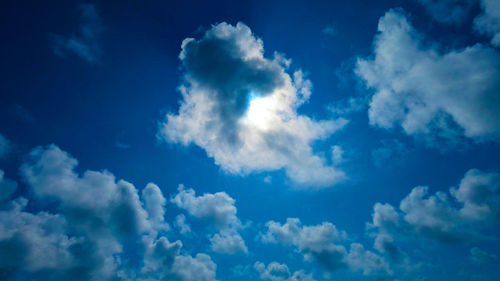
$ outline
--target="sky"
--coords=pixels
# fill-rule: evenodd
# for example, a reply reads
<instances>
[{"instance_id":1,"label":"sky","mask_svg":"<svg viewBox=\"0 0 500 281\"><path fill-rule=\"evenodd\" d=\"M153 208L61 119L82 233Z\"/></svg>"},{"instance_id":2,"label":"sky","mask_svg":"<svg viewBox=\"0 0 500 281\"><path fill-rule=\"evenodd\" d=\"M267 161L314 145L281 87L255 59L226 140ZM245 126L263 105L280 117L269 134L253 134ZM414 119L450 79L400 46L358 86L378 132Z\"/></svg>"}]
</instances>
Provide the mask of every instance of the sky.
<instances>
[{"instance_id":1,"label":"sky","mask_svg":"<svg viewBox=\"0 0 500 281\"><path fill-rule=\"evenodd\" d=\"M0 280L138 280L210 281L439 280L500 280L500 15L500 2L494 0L312 1L5 1L1 1L0 88Z\"/></svg>"}]
</instances>

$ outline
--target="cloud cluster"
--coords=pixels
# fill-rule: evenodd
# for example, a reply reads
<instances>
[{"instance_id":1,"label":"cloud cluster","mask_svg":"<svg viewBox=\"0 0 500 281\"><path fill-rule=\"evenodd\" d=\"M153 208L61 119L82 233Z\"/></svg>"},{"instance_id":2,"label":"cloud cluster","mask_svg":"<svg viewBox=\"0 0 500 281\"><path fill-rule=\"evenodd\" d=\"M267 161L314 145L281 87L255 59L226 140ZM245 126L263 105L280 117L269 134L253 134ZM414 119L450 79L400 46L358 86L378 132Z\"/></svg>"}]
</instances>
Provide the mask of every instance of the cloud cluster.
<instances>
[{"instance_id":1,"label":"cloud cluster","mask_svg":"<svg viewBox=\"0 0 500 281\"><path fill-rule=\"evenodd\" d=\"M311 94L311 82L305 78L301 71L295 71L292 76L286 71L290 62L277 53L272 60L264 57L263 42L254 36L246 25L239 23L235 26L223 23L211 27L200 40L189 38L183 41L180 57L185 81L179 88L182 95L182 99L178 114L167 114L166 119L160 126L158 135L160 139L185 145L194 144L204 149L225 171L237 174L284 169L289 178L299 185L318 187L331 186L345 177L344 173L327 164L327 160L313 153L313 143L328 137L348 122L344 119L315 121L307 116L298 114L297 109L300 105L308 101Z\"/></svg>"},{"instance_id":2,"label":"cloud cluster","mask_svg":"<svg viewBox=\"0 0 500 281\"><path fill-rule=\"evenodd\" d=\"M247 253L248 251L244 241L238 231L242 226L240 220L236 217L237 210L235 206L235 200L224 192L219 192L212 194L206 193L198 197L193 189L187 189L182 185L178 187L178 192L171 200L176 206L187 211L192 216L197 218L209 220L216 225L219 231L210 238L212 250L216 252L231 254L238 252L242 252Z\"/></svg>"},{"instance_id":3,"label":"cloud cluster","mask_svg":"<svg viewBox=\"0 0 500 281\"><path fill-rule=\"evenodd\" d=\"M63 58L69 54L73 54L92 64L99 63L102 55L101 47L99 42L100 36L103 30L103 25L94 5L87 3L79 5L80 15L81 21L78 33L73 34L66 36L55 34L51 34L53 53Z\"/></svg>"},{"instance_id":4,"label":"cloud cluster","mask_svg":"<svg viewBox=\"0 0 500 281\"><path fill-rule=\"evenodd\" d=\"M500 99L498 94L500 90L500 53L496 50L480 43L466 48L442 52L435 47L423 43L424 39L410 24L401 10L390 10L380 20L378 26L379 32L374 41L373 57L358 60L355 72L364 80L367 86L375 91L369 105L369 120L371 125L388 129L399 125L407 135L420 135L436 139L454 140L464 137L478 141L486 139L496 139L500 134Z\"/></svg>"},{"instance_id":5,"label":"cloud cluster","mask_svg":"<svg viewBox=\"0 0 500 281\"><path fill-rule=\"evenodd\" d=\"M296 271L292 274L286 264L281 264L277 262L270 262L267 266L261 262L256 262L254 265L255 270L258 272L261 280L282 281L316 281L311 274L307 274L302 270Z\"/></svg>"},{"instance_id":6,"label":"cloud cluster","mask_svg":"<svg viewBox=\"0 0 500 281\"><path fill-rule=\"evenodd\" d=\"M166 237L160 235L166 230L163 216L165 200L157 185L150 184L142 191L142 199L133 185L123 180L116 181L115 177L107 171L86 171L81 175L75 172L77 161L56 146L52 145L45 148L39 147L33 150L19 171L34 198L31 202L22 197L9 201L0 212L0 269L3 278L11 280L39 279L62 280L128 280L134 276L139 280L147 280L152 277L162 280L169 277L178 280L215 280L215 264L205 254L199 254L195 257L180 252L182 245L180 241L169 243ZM3 200L10 196L15 185L4 179L2 174L1 180ZM54 212L44 211L34 213L29 211L28 204L35 204L38 209L48 208ZM132 263L128 260L133 256L139 263Z\"/></svg>"},{"instance_id":7,"label":"cloud cluster","mask_svg":"<svg viewBox=\"0 0 500 281\"><path fill-rule=\"evenodd\" d=\"M374 207L372 222L367 225L368 230L375 234L375 248L381 252L400 259L404 254L394 241L399 238L411 239L424 237L439 242L452 243L462 241L475 241L486 238L484 230L500 221L500 174L483 172L472 168L465 174L458 187L450 188L449 194L439 191L432 195L428 195L428 187L419 186L414 188L401 202L398 210L389 204L376 203Z\"/></svg>"},{"instance_id":8,"label":"cloud cluster","mask_svg":"<svg viewBox=\"0 0 500 281\"><path fill-rule=\"evenodd\" d=\"M308 226L303 226L298 218L288 218L285 224L273 221L266 222L266 231L261 238L264 243L274 243L288 246L292 246L308 261L315 261L326 270L331 271L347 268L353 271L361 271L364 275L373 276L386 277L392 275L392 272L384 259L374 253L367 250L359 243L351 243L349 252L343 244L347 239L347 233L338 230L331 222L324 222L318 225Z\"/></svg>"}]
</instances>

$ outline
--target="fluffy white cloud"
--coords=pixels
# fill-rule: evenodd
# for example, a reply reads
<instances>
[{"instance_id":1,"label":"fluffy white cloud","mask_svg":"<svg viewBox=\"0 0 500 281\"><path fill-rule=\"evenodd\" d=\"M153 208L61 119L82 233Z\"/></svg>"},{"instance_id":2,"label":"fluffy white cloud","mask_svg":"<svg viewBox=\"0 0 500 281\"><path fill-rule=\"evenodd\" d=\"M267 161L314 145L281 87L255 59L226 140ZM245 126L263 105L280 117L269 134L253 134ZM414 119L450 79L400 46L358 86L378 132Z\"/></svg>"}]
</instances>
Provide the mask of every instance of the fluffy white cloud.
<instances>
[{"instance_id":1,"label":"fluffy white cloud","mask_svg":"<svg viewBox=\"0 0 500 281\"><path fill-rule=\"evenodd\" d=\"M186 189L181 184L178 189L178 193L171 199L172 203L185 210L194 217L202 219L206 219L214 223L219 230L219 233L214 234L210 239L212 250L216 252L231 254L238 252L248 252L247 248L243 240L238 231L242 226L240 221L236 215L237 211L234 199L224 192L210 193L206 193L198 197L193 189Z\"/></svg>"},{"instance_id":2,"label":"fluffy white cloud","mask_svg":"<svg viewBox=\"0 0 500 281\"><path fill-rule=\"evenodd\" d=\"M485 237L481 230L498 222L500 218L500 175L496 173L488 173L473 169L467 172L458 187L451 188L449 195L444 192L437 192L433 195L428 196L428 188L420 186L413 189L400 203L400 212L388 204L375 203L372 223L368 224L368 229L375 230L375 248L382 252L386 252L394 256L401 256L401 250L395 245L394 241L397 236L412 237L423 237L444 242L454 242L468 240L477 240Z\"/></svg>"},{"instance_id":3,"label":"fluffy white cloud","mask_svg":"<svg viewBox=\"0 0 500 281\"><path fill-rule=\"evenodd\" d=\"M144 266L141 271L142 275L141 281L158 280L203 281L212 281L216 280L216 265L208 255L204 254L198 254L194 257L189 255L179 254L183 245L180 241L170 242L165 237L161 237L155 241L151 242L148 236L143 239L146 248L146 252L144 258Z\"/></svg>"},{"instance_id":4,"label":"fluffy white cloud","mask_svg":"<svg viewBox=\"0 0 500 281\"><path fill-rule=\"evenodd\" d=\"M261 262L256 262L254 265L255 270L259 273L260 279L264 280L279 281L316 281L311 274L306 274L303 270L297 271L292 274L291 273L287 265L274 262L269 263L267 266Z\"/></svg>"},{"instance_id":5,"label":"fluffy white cloud","mask_svg":"<svg viewBox=\"0 0 500 281\"><path fill-rule=\"evenodd\" d=\"M182 245L181 241L170 242L163 236L157 237L165 230L164 211L165 200L159 188L153 184L148 184L142 193L142 201L134 185L122 180L116 181L115 177L107 171L85 171L81 175L75 171L78 161L54 145L45 148L39 147L33 150L21 168L21 175L29 190L28 194L35 196L31 204L39 209L49 206L54 213L42 211L35 213L27 211L28 200L21 197L2 205L0 212L0 269L3 278L10 280L45 279L56 280L127 280L131 278L139 280L170 278L183 281L192 280L215 280L215 265L207 255L199 254L194 257L180 252ZM8 199L15 187L15 183L11 182L7 184L2 171L0 181L3 199ZM128 257L135 257L139 260L143 259L143 265L129 263Z\"/></svg>"},{"instance_id":6,"label":"fluffy white cloud","mask_svg":"<svg viewBox=\"0 0 500 281\"><path fill-rule=\"evenodd\" d=\"M51 34L53 42L53 50L56 55L64 57L68 54L73 54L88 62L93 64L99 62L102 55L102 50L99 42L100 36L104 28L103 28L100 17L97 12L95 6L92 4L86 3L79 6L81 22L80 24L78 33L73 34L69 36L64 36L55 34Z\"/></svg>"},{"instance_id":7,"label":"fluffy white cloud","mask_svg":"<svg viewBox=\"0 0 500 281\"><path fill-rule=\"evenodd\" d=\"M172 270L172 274L179 279L185 281L214 281L216 273L216 265L211 259L208 255L199 253L194 257L187 255L180 255L175 258Z\"/></svg>"},{"instance_id":8,"label":"fluffy white cloud","mask_svg":"<svg viewBox=\"0 0 500 281\"><path fill-rule=\"evenodd\" d=\"M300 70L293 74L293 79L287 72L288 61L278 54L271 60L264 57L263 42L254 36L249 28L240 22L235 26L224 23L213 26L198 40L190 38L183 40L180 57L183 67L185 83L179 88L182 95L182 99L178 114L167 114L165 122L161 124L158 136L164 140L185 145L193 143L201 147L226 171L237 174L245 174L256 171L271 171L284 169L289 178L299 185L319 187L330 186L344 178L344 173L326 164L326 160L313 153L312 144L318 140L325 139L348 122L344 119L316 121L304 115L297 114L297 108L309 99L311 92L311 82L305 78Z\"/></svg>"},{"instance_id":9,"label":"fluffy white cloud","mask_svg":"<svg viewBox=\"0 0 500 281\"><path fill-rule=\"evenodd\" d=\"M310 226L302 226L300 220L295 218L288 218L285 224L281 224L273 221L266 222L267 231L263 234L261 238L264 243L276 243L295 247L297 251L301 253L305 260L316 262L328 271L334 271L343 268L348 268L353 271L360 271L365 275L384 277L392 275L392 272L383 258L370 251L365 250L361 244L357 243L351 243L349 252L341 243L345 242L347 238L347 233L338 230L331 222L324 222L318 225Z\"/></svg>"},{"instance_id":10,"label":"fluffy white cloud","mask_svg":"<svg viewBox=\"0 0 500 281\"><path fill-rule=\"evenodd\" d=\"M500 54L497 50L478 44L463 49L440 52L436 47L425 47L421 35L417 33L400 10L390 10L380 19L378 27L379 33L374 40L374 54L372 58L358 60L356 72L375 93L370 101L369 114L370 125L386 128L391 128L397 125L402 127L405 133L411 135L422 135L434 138L442 138L453 140L463 136L477 140L488 138L497 138L500 134L500 101L498 93L500 92Z\"/></svg>"},{"instance_id":11,"label":"fluffy white cloud","mask_svg":"<svg viewBox=\"0 0 500 281\"><path fill-rule=\"evenodd\" d=\"M474 26L476 30L480 32L491 36L492 38L490 43L497 47L500 47L500 3L495 0L481 0L481 6L483 10L483 13L474 19Z\"/></svg>"},{"instance_id":12,"label":"fluffy white cloud","mask_svg":"<svg viewBox=\"0 0 500 281\"><path fill-rule=\"evenodd\" d=\"M243 252L247 254L248 250L243 239L240 234L238 234L235 230L229 229L231 230L223 230L218 233L214 234L210 239L212 251L216 252L230 254L238 252Z\"/></svg>"},{"instance_id":13,"label":"fluffy white cloud","mask_svg":"<svg viewBox=\"0 0 500 281\"><path fill-rule=\"evenodd\" d=\"M166 199L164 197L161 191L158 186L150 182L142 191L141 196L144 201L145 208L148 214L149 220L154 224L156 228L160 228L167 229L169 228L168 224L164 220Z\"/></svg>"},{"instance_id":14,"label":"fluffy white cloud","mask_svg":"<svg viewBox=\"0 0 500 281\"><path fill-rule=\"evenodd\" d=\"M179 230L180 233L183 234L190 232L191 232L191 227L186 222L186 218L184 214L180 214L176 216L174 224Z\"/></svg>"}]
</instances>

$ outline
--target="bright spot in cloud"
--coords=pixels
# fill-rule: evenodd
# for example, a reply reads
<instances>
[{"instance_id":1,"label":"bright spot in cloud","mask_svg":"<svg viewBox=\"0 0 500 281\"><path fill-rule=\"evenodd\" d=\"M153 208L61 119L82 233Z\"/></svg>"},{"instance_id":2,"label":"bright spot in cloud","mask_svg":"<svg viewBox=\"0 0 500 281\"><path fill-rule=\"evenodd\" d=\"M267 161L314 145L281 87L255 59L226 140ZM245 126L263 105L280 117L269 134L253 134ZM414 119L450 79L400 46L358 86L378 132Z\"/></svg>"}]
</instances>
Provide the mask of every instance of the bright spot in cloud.
<instances>
[{"instance_id":1,"label":"bright spot in cloud","mask_svg":"<svg viewBox=\"0 0 500 281\"><path fill-rule=\"evenodd\" d=\"M270 97L265 97L261 98L255 98L250 101L249 108L247 114L247 118L250 123L255 126L261 129L268 129L272 123L271 121L275 107L276 107L276 102Z\"/></svg>"}]
</instances>

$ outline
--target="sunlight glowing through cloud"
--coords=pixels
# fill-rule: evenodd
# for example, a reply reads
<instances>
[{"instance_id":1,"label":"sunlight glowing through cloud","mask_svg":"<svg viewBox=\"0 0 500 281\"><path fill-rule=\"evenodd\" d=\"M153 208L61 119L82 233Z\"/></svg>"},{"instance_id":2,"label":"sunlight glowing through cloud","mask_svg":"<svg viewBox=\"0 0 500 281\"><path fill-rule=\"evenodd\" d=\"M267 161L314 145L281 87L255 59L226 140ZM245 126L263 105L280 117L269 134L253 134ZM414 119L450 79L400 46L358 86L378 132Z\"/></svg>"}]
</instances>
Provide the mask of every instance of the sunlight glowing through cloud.
<instances>
[{"instance_id":1,"label":"sunlight glowing through cloud","mask_svg":"<svg viewBox=\"0 0 500 281\"><path fill-rule=\"evenodd\" d=\"M270 97L264 97L262 98L255 98L251 100L249 104L249 108L246 116L249 123L261 129L267 129L271 126L272 122L272 116L276 113L274 113L276 106L276 101Z\"/></svg>"}]
</instances>

